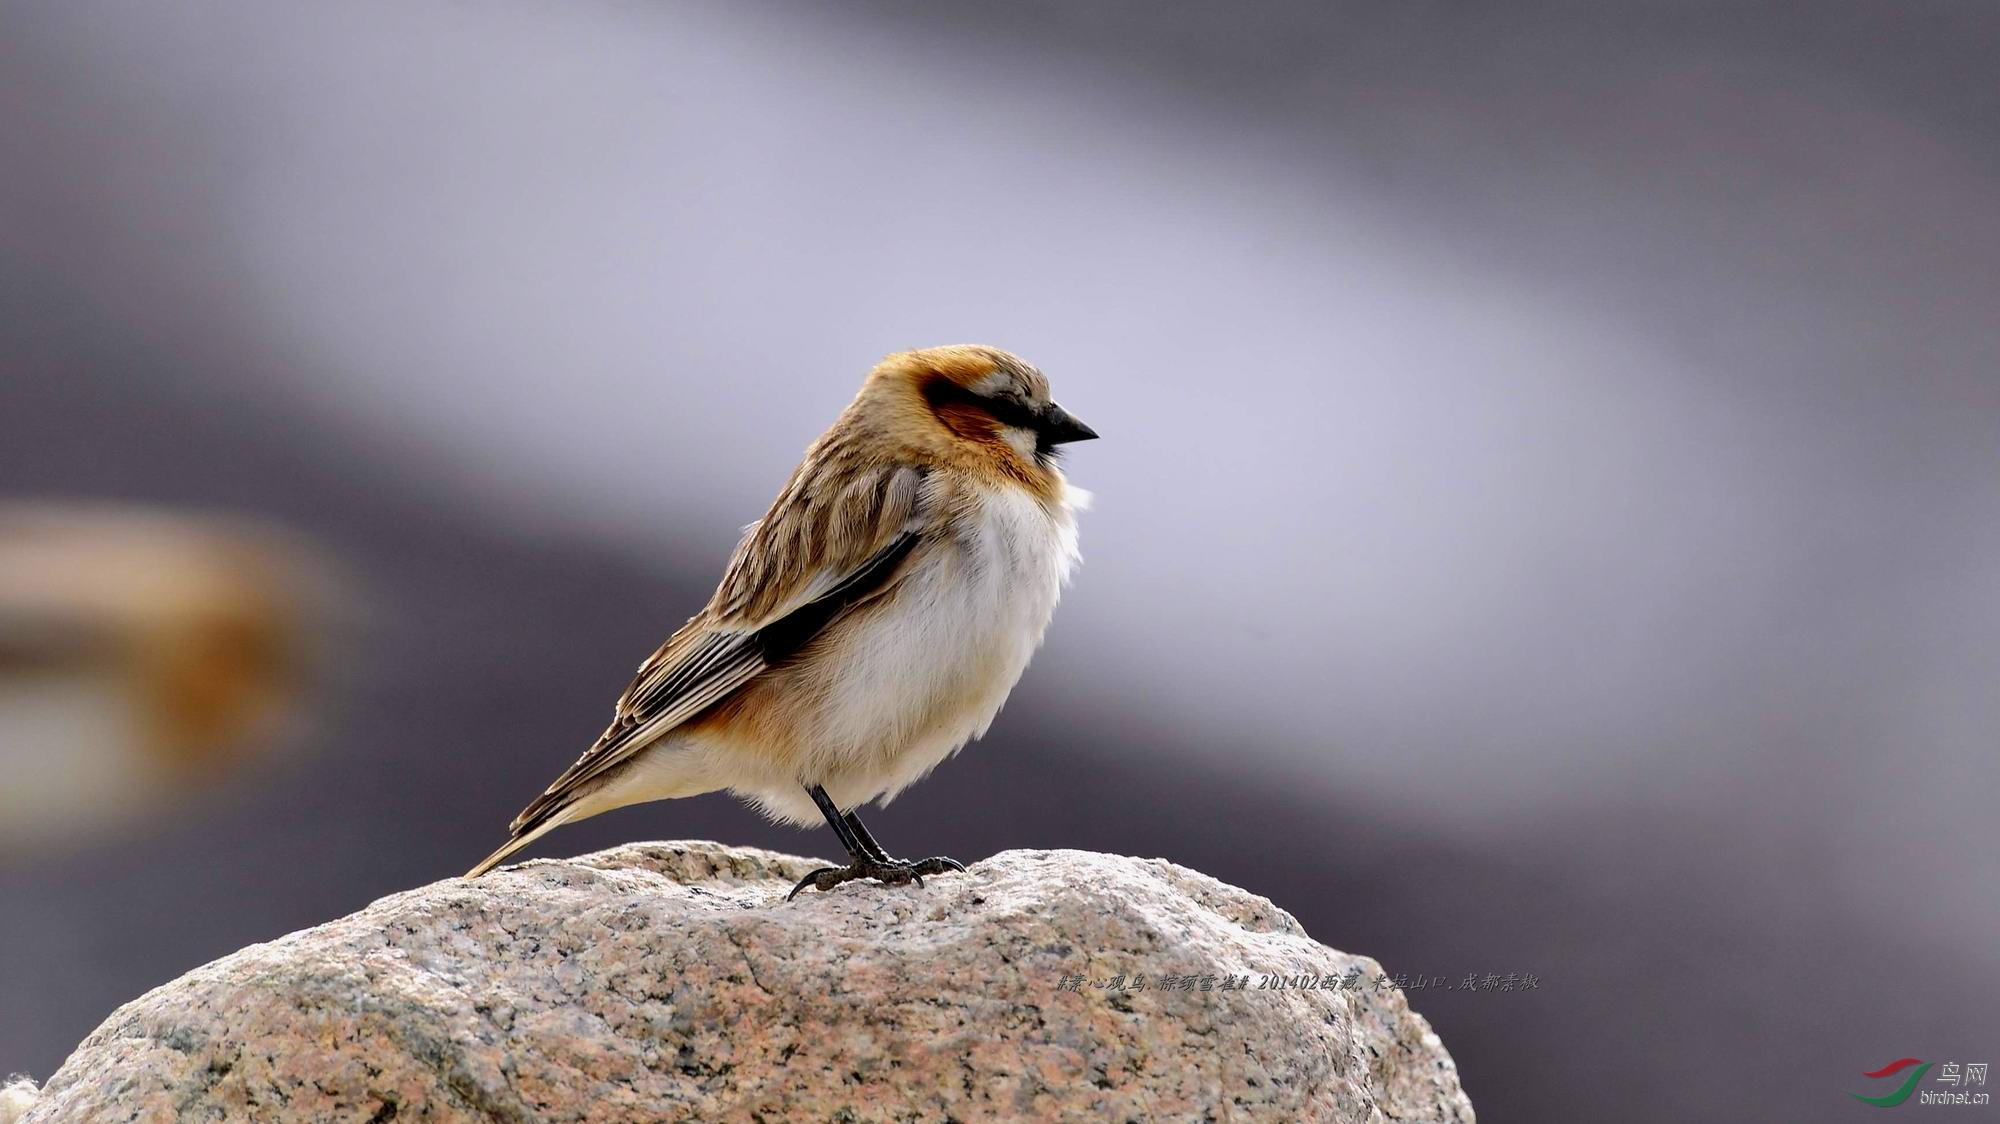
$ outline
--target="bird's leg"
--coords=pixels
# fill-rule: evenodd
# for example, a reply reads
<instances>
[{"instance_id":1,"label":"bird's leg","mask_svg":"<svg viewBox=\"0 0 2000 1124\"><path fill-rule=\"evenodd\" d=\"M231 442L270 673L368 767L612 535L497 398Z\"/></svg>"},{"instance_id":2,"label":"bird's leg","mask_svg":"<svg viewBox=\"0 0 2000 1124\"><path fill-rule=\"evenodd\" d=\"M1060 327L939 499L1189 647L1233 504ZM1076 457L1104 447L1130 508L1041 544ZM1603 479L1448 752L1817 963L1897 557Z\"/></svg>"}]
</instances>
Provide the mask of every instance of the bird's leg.
<instances>
[{"instance_id":1,"label":"bird's leg","mask_svg":"<svg viewBox=\"0 0 2000 1124\"><path fill-rule=\"evenodd\" d=\"M846 824L868 856L879 862L892 863L905 862L891 858L875 840L853 811L844 814ZM949 871L964 872L964 866L953 859L943 856L934 856L929 858L912 862L916 876L933 875Z\"/></svg>"},{"instance_id":2,"label":"bird's leg","mask_svg":"<svg viewBox=\"0 0 2000 1124\"><path fill-rule=\"evenodd\" d=\"M868 857L877 861L890 861L890 857L869 832L853 811L849 811L842 816L849 831L858 842L863 853Z\"/></svg>"},{"instance_id":3,"label":"bird's leg","mask_svg":"<svg viewBox=\"0 0 2000 1124\"><path fill-rule=\"evenodd\" d=\"M808 791L853 861L845 868L820 868L802 879L787 896L787 901L809 885L822 891L855 879L871 878L889 885L912 883L923 886L923 876L965 869L962 864L942 856L916 861L894 859L877 843L853 812L842 813L826 794L822 786L812 785Z\"/></svg>"}]
</instances>

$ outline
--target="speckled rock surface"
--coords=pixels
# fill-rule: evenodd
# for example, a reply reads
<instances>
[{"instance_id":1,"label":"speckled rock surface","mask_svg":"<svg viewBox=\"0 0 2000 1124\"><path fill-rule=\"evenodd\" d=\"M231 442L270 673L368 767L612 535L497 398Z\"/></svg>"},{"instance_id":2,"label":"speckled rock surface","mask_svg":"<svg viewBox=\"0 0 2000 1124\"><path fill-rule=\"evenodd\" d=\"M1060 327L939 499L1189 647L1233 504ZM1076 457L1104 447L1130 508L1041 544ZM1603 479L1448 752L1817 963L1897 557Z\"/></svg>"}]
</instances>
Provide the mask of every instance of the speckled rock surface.
<instances>
[{"instance_id":1,"label":"speckled rock surface","mask_svg":"<svg viewBox=\"0 0 2000 1124\"><path fill-rule=\"evenodd\" d=\"M139 1121L986 1121L1472 1121L1451 1057L1397 990L1335 985L1354 968L1373 981L1377 964L1320 946L1269 901L1167 862L1070 851L1008 851L920 888L857 883L785 903L783 892L816 861L707 843L638 844L568 861L534 861L470 883L452 879L386 898L351 916L219 959L117 1010L44 1085L26 1123Z\"/></svg>"}]
</instances>

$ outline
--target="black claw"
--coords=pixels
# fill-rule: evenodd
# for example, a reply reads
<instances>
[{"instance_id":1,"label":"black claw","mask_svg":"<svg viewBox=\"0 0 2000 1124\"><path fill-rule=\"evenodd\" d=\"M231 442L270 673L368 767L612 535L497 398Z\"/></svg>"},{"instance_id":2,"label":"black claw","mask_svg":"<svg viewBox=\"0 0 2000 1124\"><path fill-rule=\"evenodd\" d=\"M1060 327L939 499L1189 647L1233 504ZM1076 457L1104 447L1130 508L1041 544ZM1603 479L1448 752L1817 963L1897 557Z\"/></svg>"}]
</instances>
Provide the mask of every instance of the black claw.
<instances>
[{"instance_id":1,"label":"black claw","mask_svg":"<svg viewBox=\"0 0 2000 1124\"><path fill-rule=\"evenodd\" d=\"M855 876L851 868L835 868L829 867L815 870L800 880L788 894L785 900L789 901L809 885L822 891L826 891Z\"/></svg>"},{"instance_id":2,"label":"black claw","mask_svg":"<svg viewBox=\"0 0 2000 1124\"><path fill-rule=\"evenodd\" d=\"M889 885L914 884L920 888L924 886L923 876L965 871L965 867L953 859L939 856L916 861L891 859L879 860L858 856L851 865L843 868L828 867L815 870L799 881L786 897L787 902L808 886L824 892L849 881L867 878Z\"/></svg>"}]
</instances>

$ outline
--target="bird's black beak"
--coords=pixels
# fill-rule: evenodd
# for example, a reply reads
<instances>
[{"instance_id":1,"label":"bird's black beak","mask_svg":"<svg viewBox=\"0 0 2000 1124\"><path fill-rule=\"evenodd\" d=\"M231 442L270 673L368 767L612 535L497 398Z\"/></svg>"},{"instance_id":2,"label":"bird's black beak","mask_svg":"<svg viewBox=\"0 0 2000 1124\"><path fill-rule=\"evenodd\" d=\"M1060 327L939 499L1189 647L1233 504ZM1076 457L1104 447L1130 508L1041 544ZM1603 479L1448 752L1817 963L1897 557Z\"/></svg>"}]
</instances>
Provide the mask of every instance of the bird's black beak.
<instances>
[{"instance_id":1,"label":"bird's black beak","mask_svg":"<svg viewBox=\"0 0 2000 1124\"><path fill-rule=\"evenodd\" d=\"M1058 405L1052 404L1037 424L1037 429L1041 443L1047 446L1094 439L1099 436L1095 430L1070 414Z\"/></svg>"}]
</instances>

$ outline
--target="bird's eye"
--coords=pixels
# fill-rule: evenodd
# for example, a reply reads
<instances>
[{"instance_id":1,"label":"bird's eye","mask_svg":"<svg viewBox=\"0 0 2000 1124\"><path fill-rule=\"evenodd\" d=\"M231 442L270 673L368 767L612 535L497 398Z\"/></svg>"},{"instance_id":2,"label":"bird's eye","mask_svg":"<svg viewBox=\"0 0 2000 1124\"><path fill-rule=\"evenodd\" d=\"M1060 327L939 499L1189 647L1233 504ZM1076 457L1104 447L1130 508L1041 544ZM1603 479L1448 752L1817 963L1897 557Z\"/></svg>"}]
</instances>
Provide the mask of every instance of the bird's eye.
<instances>
[{"instance_id":1,"label":"bird's eye","mask_svg":"<svg viewBox=\"0 0 2000 1124\"><path fill-rule=\"evenodd\" d=\"M1018 401L1001 399L985 399L982 404L1002 424L1019 428L1034 429L1039 425L1041 413Z\"/></svg>"},{"instance_id":2,"label":"bird's eye","mask_svg":"<svg viewBox=\"0 0 2000 1124\"><path fill-rule=\"evenodd\" d=\"M947 379L939 378L925 386L925 395L933 409L954 405L969 406L984 411L1003 425L1028 429L1036 429L1043 413L1015 400L977 394Z\"/></svg>"}]
</instances>

